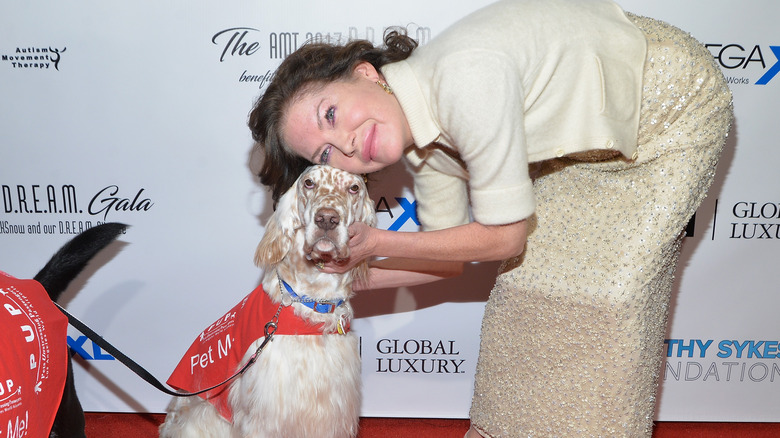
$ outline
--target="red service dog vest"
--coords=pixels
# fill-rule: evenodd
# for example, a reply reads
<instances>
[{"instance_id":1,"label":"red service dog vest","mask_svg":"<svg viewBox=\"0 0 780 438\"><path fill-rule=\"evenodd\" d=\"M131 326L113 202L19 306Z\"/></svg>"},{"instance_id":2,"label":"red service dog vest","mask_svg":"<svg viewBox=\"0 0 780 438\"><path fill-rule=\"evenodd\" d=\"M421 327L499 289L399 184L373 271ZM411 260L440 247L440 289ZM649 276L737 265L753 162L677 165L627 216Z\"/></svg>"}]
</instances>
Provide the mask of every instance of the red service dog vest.
<instances>
[{"instance_id":1,"label":"red service dog vest","mask_svg":"<svg viewBox=\"0 0 780 438\"><path fill-rule=\"evenodd\" d=\"M226 314L205 329L191 345L167 381L172 387L188 392L194 392L220 384L237 372L242 359L252 343L265 337L265 325L270 322L279 309L279 305L272 302L260 285ZM295 315L292 305L281 309L278 318L278 326L274 336L285 335L322 335L322 324L312 325ZM232 422L232 412L227 399L229 383L199 395L214 405L222 416Z\"/></svg>"},{"instance_id":2,"label":"red service dog vest","mask_svg":"<svg viewBox=\"0 0 780 438\"><path fill-rule=\"evenodd\" d=\"M67 372L67 318L52 302L41 284L33 280L20 280L0 271L0 437L43 437L48 436L61 400Z\"/></svg>"}]
</instances>

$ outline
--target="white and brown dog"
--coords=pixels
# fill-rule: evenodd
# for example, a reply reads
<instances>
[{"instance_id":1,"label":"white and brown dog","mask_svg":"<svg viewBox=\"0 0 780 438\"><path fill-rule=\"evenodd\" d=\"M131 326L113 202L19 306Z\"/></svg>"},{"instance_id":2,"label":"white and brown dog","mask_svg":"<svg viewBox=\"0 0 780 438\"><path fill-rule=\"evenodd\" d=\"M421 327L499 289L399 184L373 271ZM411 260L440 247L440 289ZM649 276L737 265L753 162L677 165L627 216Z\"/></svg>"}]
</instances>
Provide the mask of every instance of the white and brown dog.
<instances>
[{"instance_id":1,"label":"white and brown dog","mask_svg":"<svg viewBox=\"0 0 780 438\"><path fill-rule=\"evenodd\" d=\"M348 259L349 255L347 227L358 220L374 227L376 220L374 209L362 177L327 166L311 166L299 177L295 185L282 196L256 252L256 263L265 269L261 286L204 331L186 354L168 382L181 390L196 391L219 383L233 374L254 355L265 338L264 330L268 322L277 323L272 339L257 355L256 362L225 388L215 389L199 397L177 398L171 402L165 422L160 428L160 437L190 437L337 438L354 437L357 433L361 398L360 391L361 371L357 337L348 330L353 313L349 300L352 294L352 281L367 276L368 264L362 263L345 274L322 273L318 263Z\"/></svg>"}]
</instances>

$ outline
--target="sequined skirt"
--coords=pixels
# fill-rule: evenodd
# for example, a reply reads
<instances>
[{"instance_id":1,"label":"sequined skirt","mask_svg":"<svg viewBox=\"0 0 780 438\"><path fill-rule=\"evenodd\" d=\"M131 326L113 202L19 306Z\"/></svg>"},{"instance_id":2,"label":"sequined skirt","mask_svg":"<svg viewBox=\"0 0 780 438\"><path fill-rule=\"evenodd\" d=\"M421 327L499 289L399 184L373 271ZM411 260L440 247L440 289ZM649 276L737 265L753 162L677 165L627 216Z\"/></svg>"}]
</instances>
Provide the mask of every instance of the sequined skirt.
<instances>
[{"instance_id":1,"label":"sequined skirt","mask_svg":"<svg viewBox=\"0 0 780 438\"><path fill-rule=\"evenodd\" d=\"M559 159L543 163L535 180L536 214L529 219L530 231L524 255L504 262L485 310L471 415L472 424L487 437L650 437L673 277L685 227L710 187L732 118L731 94L719 69L708 50L685 33L662 22L629 14L629 18L647 35L648 47L636 160L615 159L593 162Z\"/></svg>"}]
</instances>

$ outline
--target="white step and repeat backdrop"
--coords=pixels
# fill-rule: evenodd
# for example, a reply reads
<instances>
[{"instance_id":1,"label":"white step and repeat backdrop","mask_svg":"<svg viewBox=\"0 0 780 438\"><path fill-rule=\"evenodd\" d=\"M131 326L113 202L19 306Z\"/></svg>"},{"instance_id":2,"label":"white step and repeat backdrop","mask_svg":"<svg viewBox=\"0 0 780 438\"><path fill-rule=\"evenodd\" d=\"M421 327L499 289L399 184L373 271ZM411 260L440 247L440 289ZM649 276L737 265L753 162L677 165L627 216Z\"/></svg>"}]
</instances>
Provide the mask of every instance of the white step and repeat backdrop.
<instances>
[{"instance_id":1,"label":"white step and repeat backdrop","mask_svg":"<svg viewBox=\"0 0 780 438\"><path fill-rule=\"evenodd\" d=\"M385 26L407 25L423 44L457 18L483 5L489 0L372 3L350 0L336 2L259 0L135 2L5 0L0 6L0 269L19 277L31 277L60 245L83 229L104 221L121 221L133 226L66 294L66 307L164 381L196 334L253 289L262 275L251 261L270 209L269 197L250 172L252 142L246 124L247 114L284 56L309 39L366 38L379 43ZM707 45L728 78L735 97L736 122L713 189L696 216L695 227L684 248L667 345L658 419L670 421L780 421L780 357L776 260L780 243L780 154L776 132L780 97L780 41L776 21L780 6L775 0L664 0L660 1L620 0L626 10L660 18L688 30ZM493 280L496 264L474 265L459 279L424 287L363 293L354 300L358 318L353 327L361 337L366 416L467 417L477 353L481 314ZM161 412L169 400L73 329L70 342L80 355L75 371L81 398L86 410ZM372 190L382 228L415 231L413 197L402 165L377 175Z\"/></svg>"}]
</instances>

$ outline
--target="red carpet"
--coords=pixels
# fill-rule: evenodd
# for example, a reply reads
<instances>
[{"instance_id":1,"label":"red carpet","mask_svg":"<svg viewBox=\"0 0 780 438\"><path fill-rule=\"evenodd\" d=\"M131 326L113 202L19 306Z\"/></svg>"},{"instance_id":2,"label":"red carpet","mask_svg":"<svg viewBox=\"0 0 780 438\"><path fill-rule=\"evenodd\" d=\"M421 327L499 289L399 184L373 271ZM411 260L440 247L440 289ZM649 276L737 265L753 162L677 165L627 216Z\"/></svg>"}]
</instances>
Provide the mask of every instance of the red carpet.
<instances>
[{"instance_id":1,"label":"red carpet","mask_svg":"<svg viewBox=\"0 0 780 438\"><path fill-rule=\"evenodd\" d=\"M412 436L416 438L462 438L468 428L468 420L428 419L361 418L359 438L394 438L400 436ZM780 423L692 423L662 422L655 425L653 438L773 438L780 437ZM88 438L108 437L115 438L148 438L157 437L157 428L165 416L161 414L124 414L86 413L87 426L86 433Z\"/></svg>"}]
</instances>

